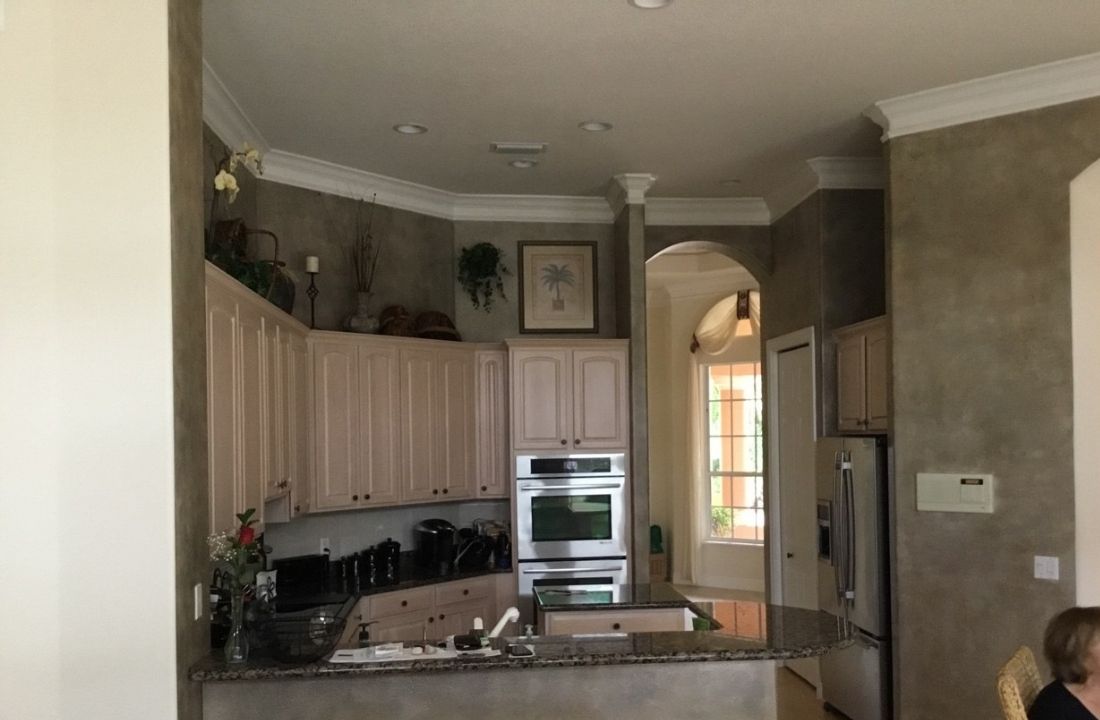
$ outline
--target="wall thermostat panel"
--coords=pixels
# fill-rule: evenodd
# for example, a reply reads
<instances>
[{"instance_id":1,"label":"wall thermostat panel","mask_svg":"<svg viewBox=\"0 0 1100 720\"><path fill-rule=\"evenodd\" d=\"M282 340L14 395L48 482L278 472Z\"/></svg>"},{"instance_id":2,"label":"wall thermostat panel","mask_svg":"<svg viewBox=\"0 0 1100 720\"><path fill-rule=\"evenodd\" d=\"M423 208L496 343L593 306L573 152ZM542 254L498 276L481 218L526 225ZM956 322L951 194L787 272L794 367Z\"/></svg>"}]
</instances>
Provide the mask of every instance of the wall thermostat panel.
<instances>
[{"instance_id":1,"label":"wall thermostat panel","mask_svg":"<svg viewBox=\"0 0 1100 720\"><path fill-rule=\"evenodd\" d=\"M917 511L952 512L994 513L994 476L990 474L924 473L917 473Z\"/></svg>"}]
</instances>

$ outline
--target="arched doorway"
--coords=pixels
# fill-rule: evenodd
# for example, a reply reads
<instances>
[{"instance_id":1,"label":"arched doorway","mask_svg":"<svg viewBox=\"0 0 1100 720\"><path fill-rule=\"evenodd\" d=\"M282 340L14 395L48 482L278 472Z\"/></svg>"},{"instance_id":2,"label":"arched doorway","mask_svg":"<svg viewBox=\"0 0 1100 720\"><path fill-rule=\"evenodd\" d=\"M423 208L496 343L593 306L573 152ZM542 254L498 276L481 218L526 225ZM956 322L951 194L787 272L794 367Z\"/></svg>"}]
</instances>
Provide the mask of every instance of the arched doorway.
<instances>
[{"instance_id":1,"label":"arched doorway","mask_svg":"<svg viewBox=\"0 0 1100 720\"><path fill-rule=\"evenodd\" d=\"M761 429L742 411L755 401L762 407L758 378L762 361L759 328L754 335L735 339L717 355L691 354L692 333L709 310L741 291L759 291L757 279L748 267L731 259L728 246L706 242L685 242L664 249L647 262L647 344L651 523L662 527L673 582L755 593L764 592L764 567L763 526L755 535L748 519L753 516L747 498L756 496L752 470L739 459L736 477L709 477L709 470L733 472L734 442L756 458L761 493L763 482ZM704 422L704 402L712 398L716 416Z\"/></svg>"},{"instance_id":2,"label":"arched doorway","mask_svg":"<svg viewBox=\"0 0 1100 720\"><path fill-rule=\"evenodd\" d=\"M1096 439L1100 434L1100 326L1095 317L1100 304L1100 174L1099 160L1072 181L1070 187L1071 233L1071 293L1074 419L1075 532L1077 599L1079 605L1100 605L1100 525L1096 520L1100 515L1100 445Z\"/></svg>"}]
</instances>

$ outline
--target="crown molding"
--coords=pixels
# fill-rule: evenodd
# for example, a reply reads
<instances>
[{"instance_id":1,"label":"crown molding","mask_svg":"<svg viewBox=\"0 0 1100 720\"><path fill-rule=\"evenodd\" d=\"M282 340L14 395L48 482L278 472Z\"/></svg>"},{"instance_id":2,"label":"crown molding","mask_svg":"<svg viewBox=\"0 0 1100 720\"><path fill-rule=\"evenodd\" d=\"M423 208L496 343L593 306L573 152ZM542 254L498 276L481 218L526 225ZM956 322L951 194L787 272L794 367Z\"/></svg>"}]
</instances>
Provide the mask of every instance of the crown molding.
<instances>
[{"instance_id":1,"label":"crown molding","mask_svg":"<svg viewBox=\"0 0 1100 720\"><path fill-rule=\"evenodd\" d=\"M945 86L876 102L863 113L883 128L882 141L902 136L1094 97L1100 95L1100 52Z\"/></svg>"},{"instance_id":2,"label":"crown molding","mask_svg":"<svg viewBox=\"0 0 1100 720\"><path fill-rule=\"evenodd\" d=\"M645 194L648 190L657 180L657 176L646 173L625 173L614 176L608 186L606 200L611 209L614 216L618 215L625 205L645 203Z\"/></svg>"},{"instance_id":3,"label":"crown molding","mask_svg":"<svg viewBox=\"0 0 1100 720\"><path fill-rule=\"evenodd\" d=\"M881 157L817 157L806 161L811 170L817 177L817 189L883 189L885 185L885 165Z\"/></svg>"},{"instance_id":4,"label":"crown molding","mask_svg":"<svg viewBox=\"0 0 1100 720\"><path fill-rule=\"evenodd\" d=\"M610 224L615 220L606 199L599 197L561 196L457 194L452 219L456 221L498 221L565 223L589 223Z\"/></svg>"},{"instance_id":5,"label":"crown molding","mask_svg":"<svg viewBox=\"0 0 1100 720\"><path fill-rule=\"evenodd\" d=\"M204 58L202 83L203 97L203 120L228 147L239 149L246 143L265 156L271 152L270 145L256 126L248 117L230 93L214 70ZM244 163L245 167L255 174L250 164Z\"/></svg>"},{"instance_id":6,"label":"crown molding","mask_svg":"<svg viewBox=\"0 0 1100 720\"><path fill-rule=\"evenodd\" d=\"M781 218L819 189L819 179L808 163L800 163L786 181L782 183L765 196L765 201L769 209L772 223Z\"/></svg>"},{"instance_id":7,"label":"crown molding","mask_svg":"<svg viewBox=\"0 0 1100 720\"><path fill-rule=\"evenodd\" d=\"M771 220L771 213L763 198L755 197L743 198L647 198L646 203L646 226L708 226L731 225L769 225Z\"/></svg>"}]
</instances>

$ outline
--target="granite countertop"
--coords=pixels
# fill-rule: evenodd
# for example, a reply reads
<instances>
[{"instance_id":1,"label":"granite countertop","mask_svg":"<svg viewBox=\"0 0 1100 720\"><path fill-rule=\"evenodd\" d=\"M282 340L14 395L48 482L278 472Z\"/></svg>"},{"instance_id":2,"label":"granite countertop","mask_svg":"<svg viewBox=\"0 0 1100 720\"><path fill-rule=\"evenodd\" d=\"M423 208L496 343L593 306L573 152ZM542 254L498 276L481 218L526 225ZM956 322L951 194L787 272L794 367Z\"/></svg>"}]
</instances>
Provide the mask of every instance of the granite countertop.
<instances>
[{"instance_id":1,"label":"granite countertop","mask_svg":"<svg viewBox=\"0 0 1100 720\"><path fill-rule=\"evenodd\" d=\"M494 640L494 647L503 651L510 641L534 646L535 657L513 658L505 654L495 657L462 657L446 660L403 661L356 664L335 664L324 661L289 666L266 658L231 666L214 653L191 668L190 679L204 682L329 677L333 678L385 674L431 673L435 672L655 663L754 660L776 660L817 656L852 643L849 627L824 612L757 603L728 601L719 603L698 603L699 607L722 623L721 629L706 631L614 634L609 635L543 636Z\"/></svg>"}]
</instances>

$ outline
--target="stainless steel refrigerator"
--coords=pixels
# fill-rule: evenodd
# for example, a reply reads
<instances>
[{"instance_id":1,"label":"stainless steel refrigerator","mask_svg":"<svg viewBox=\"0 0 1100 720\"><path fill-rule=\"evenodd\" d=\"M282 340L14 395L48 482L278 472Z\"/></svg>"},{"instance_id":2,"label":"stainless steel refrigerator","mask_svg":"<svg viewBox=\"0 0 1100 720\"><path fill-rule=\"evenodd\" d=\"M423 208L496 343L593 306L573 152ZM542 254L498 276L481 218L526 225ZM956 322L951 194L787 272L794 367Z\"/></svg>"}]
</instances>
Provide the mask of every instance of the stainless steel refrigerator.
<instances>
[{"instance_id":1,"label":"stainless steel refrigerator","mask_svg":"<svg viewBox=\"0 0 1100 720\"><path fill-rule=\"evenodd\" d=\"M820 657L822 693L825 704L854 720L887 720L892 717L888 521L888 492L885 438L833 437L817 441L818 596L820 609L852 624L855 640L852 646Z\"/></svg>"}]
</instances>

